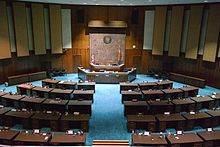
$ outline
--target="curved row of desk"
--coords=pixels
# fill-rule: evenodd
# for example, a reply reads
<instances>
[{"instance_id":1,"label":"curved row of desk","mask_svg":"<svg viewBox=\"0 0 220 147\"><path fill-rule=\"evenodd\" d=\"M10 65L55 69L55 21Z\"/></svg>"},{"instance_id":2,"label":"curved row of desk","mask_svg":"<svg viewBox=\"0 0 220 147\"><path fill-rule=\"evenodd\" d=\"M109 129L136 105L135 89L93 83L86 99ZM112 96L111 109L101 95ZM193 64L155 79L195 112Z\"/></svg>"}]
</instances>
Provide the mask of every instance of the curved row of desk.
<instances>
[{"instance_id":1,"label":"curved row of desk","mask_svg":"<svg viewBox=\"0 0 220 147\"><path fill-rule=\"evenodd\" d=\"M40 98L14 94L4 93L6 92L0 92L0 104L6 107L13 107L19 109L24 109L36 111L55 111L63 113L67 112L71 113L78 112L81 114L87 114L91 115L92 101L93 100L68 100L56 99L52 99Z\"/></svg>"},{"instance_id":2,"label":"curved row of desk","mask_svg":"<svg viewBox=\"0 0 220 147\"><path fill-rule=\"evenodd\" d=\"M165 114L145 115L127 115L127 127L128 131L136 130L137 129L148 130L154 132L160 131L164 131L169 128L173 128L177 130L190 130L197 126L200 126L204 128L215 127L219 125L220 123L220 110L210 110L206 112L197 112L170 114Z\"/></svg>"},{"instance_id":3,"label":"curved row of desk","mask_svg":"<svg viewBox=\"0 0 220 147\"><path fill-rule=\"evenodd\" d=\"M205 108L208 109L210 109L218 107L220 103L220 94L216 94L214 95L204 96L187 98L181 99L166 100L152 101L124 101L124 113L125 115L134 114L140 114L138 113L147 114L162 114L165 112L176 113L183 112L198 111Z\"/></svg>"},{"instance_id":4,"label":"curved row of desk","mask_svg":"<svg viewBox=\"0 0 220 147\"><path fill-rule=\"evenodd\" d=\"M80 146L85 145L86 139L86 135L85 133L77 134L55 133L57 134L43 133L37 133L25 131L19 131L4 129L0 129L0 146L1 144L8 145L36 145L40 146L51 145L75 145Z\"/></svg>"},{"instance_id":5,"label":"curved row of desk","mask_svg":"<svg viewBox=\"0 0 220 147\"><path fill-rule=\"evenodd\" d=\"M62 114L58 112L46 111L34 111L20 110L8 108L1 108L0 111L0 125L7 126L11 127L17 124L22 124L24 129L31 129L36 128L34 129L39 129L47 127L51 128L52 131L65 131L71 129L80 129L84 131L85 132L87 132L89 127L89 123L90 115L88 114L68 113Z\"/></svg>"},{"instance_id":6,"label":"curved row of desk","mask_svg":"<svg viewBox=\"0 0 220 147\"><path fill-rule=\"evenodd\" d=\"M57 98L71 100L69 99L73 99L92 100L93 102L93 95L95 92L94 90L76 89L75 90L67 89L51 88L45 87L35 86L28 84L22 84L17 86L17 90L18 94L24 95L35 96L46 98L50 98L53 99Z\"/></svg>"},{"instance_id":7,"label":"curved row of desk","mask_svg":"<svg viewBox=\"0 0 220 147\"><path fill-rule=\"evenodd\" d=\"M173 88L173 82L168 80L161 80L163 81L151 82L145 82L145 81L138 83L125 82L121 82L119 83L120 85L120 93L123 90L134 90L138 88L141 90L147 90L151 89L154 90L165 89L169 89Z\"/></svg>"},{"instance_id":8,"label":"curved row of desk","mask_svg":"<svg viewBox=\"0 0 220 147\"><path fill-rule=\"evenodd\" d=\"M123 90L121 91L122 99L122 103L125 101L130 101L134 100L143 101L149 100L164 99L174 99L179 98L194 97L198 94L199 88L191 86L184 86L186 87L178 88L169 89L155 90Z\"/></svg>"},{"instance_id":9,"label":"curved row of desk","mask_svg":"<svg viewBox=\"0 0 220 147\"><path fill-rule=\"evenodd\" d=\"M220 146L220 131L203 131L205 132L192 133L172 134L163 135L159 134L155 134L143 135L133 134L132 137L132 145L135 146L149 146L172 147L209 147Z\"/></svg>"}]
</instances>

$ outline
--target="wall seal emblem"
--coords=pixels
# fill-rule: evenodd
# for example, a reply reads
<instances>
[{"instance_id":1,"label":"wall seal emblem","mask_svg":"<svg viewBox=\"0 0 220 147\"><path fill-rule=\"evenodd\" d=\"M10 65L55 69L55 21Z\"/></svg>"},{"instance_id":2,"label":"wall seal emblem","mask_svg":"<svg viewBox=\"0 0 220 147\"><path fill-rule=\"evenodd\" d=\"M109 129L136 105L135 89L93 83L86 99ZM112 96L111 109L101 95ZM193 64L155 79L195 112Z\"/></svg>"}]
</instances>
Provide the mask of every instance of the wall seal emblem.
<instances>
[{"instance_id":1,"label":"wall seal emblem","mask_svg":"<svg viewBox=\"0 0 220 147\"><path fill-rule=\"evenodd\" d=\"M105 37L104 35L103 42L106 44L110 44L112 40L111 37L111 36L106 35Z\"/></svg>"}]
</instances>

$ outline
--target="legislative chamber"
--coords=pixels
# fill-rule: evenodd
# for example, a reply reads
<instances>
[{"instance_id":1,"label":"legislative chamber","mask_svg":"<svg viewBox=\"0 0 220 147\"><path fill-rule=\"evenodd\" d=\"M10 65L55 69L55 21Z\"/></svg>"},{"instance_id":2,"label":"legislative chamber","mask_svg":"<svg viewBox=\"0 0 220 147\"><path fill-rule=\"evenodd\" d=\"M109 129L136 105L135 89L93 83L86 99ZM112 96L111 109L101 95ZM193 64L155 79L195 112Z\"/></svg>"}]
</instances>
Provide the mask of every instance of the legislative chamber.
<instances>
[{"instance_id":1,"label":"legislative chamber","mask_svg":"<svg viewBox=\"0 0 220 147\"><path fill-rule=\"evenodd\" d=\"M80 0L0 0L0 146L112 146L144 146L167 147L211 147L220 146L220 26L220 0L214 0L168 0Z\"/></svg>"}]
</instances>

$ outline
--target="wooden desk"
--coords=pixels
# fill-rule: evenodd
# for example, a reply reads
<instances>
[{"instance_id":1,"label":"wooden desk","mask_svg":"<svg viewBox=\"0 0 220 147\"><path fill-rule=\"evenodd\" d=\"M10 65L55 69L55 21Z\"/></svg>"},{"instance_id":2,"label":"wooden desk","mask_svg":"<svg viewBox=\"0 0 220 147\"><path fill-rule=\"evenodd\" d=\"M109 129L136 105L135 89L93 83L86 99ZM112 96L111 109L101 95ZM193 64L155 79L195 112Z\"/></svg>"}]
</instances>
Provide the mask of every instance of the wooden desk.
<instances>
[{"instance_id":1,"label":"wooden desk","mask_svg":"<svg viewBox=\"0 0 220 147\"><path fill-rule=\"evenodd\" d=\"M15 144L20 145L22 144L27 145L38 145L42 146L43 145L47 145L49 140L50 140L52 136L53 135L49 134L44 133L46 134L41 133L37 134L31 133L21 132L14 140Z\"/></svg>"},{"instance_id":2,"label":"wooden desk","mask_svg":"<svg viewBox=\"0 0 220 147\"><path fill-rule=\"evenodd\" d=\"M188 147L191 146L198 147L202 147L203 141L196 133L185 133L183 134L170 134L166 135L167 141L168 139L169 144L171 147L173 146L177 147L175 146L182 146L180 147L184 146Z\"/></svg>"},{"instance_id":3,"label":"wooden desk","mask_svg":"<svg viewBox=\"0 0 220 147\"><path fill-rule=\"evenodd\" d=\"M174 113L185 112L195 111L195 108L196 102L190 99L191 98L188 98L184 99L174 99L170 102L174 104Z\"/></svg>"},{"instance_id":4,"label":"wooden desk","mask_svg":"<svg viewBox=\"0 0 220 147\"><path fill-rule=\"evenodd\" d=\"M141 82L143 83L138 83L138 85L142 91L143 90L155 89L159 89L159 87L157 83L155 82Z\"/></svg>"},{"instance_id":5,"label":"wooden desk","mask_svg":"<svg viewBox=\"0 0 220 147\"><path fill-rule=\"evenodd\" d=\"M59 99L59 100L50 99L46 99L42 104L43 110L51 111L55 111L63 113L67 111L67 106L68 100L63 100Z\"/></svg>"},{"instance_id":6,"label":"wooden desk","mask_svg":"<svg viewBox=\"0 0 220 147\"><path fill-rule=\"evenodd\" d=\"M205 108L210 109L214 107L214 100L208 96L203 96L205 97L195 97L191 98L192 100L196 102L196 110L201 110L199 109Z\"/></svg>"},{"instance_id":7,"label":"wooden desk","mask_svg":"<svg viewBox=\"0 0 220 147\"><path fill-rule=\"evenodd\" d=\"M33 88L32 91L33 96L37 96L45 98L50 98L50 92L54 89L52 88L45 88L38 86L37 86Z\"/></svg>"},{"instance_id":8,"label":"wooden desk","mask_svg":"<svg viewBox=\"0 0 220 147\"><path fill-rule=\"evenodd\" d=\"M81 129L85 132L88 132L89 128L89 123L90 115L88 114L81 114L77 115L71 114L65 114L64 116L63 114L60 120L60 124L62 124L61 126L61 130L64 131L71 129Z\"/></svg>"},{"instance_id":9,"label":"wooden desk","mask_svg":"<svg viewBox=\"0 0 220 147\"><path fill-rule=\"evenodd\" d=\"M54 134L53 137L50 142L52 145L67 146L84 146L86 142L86 135L85 133L81 135L73 135L65 134L61 133L63 134Z\"/></svg>"},{"instance_id":10,"label":"wooden desk","mask_svg":"<svg viewBox=\"0 0 220 147\"><path fill-rule=\"evenodd\" d=\"M68 112L70 113L79 112L81 114L89 114L91 117L92 111L91 113L92 109L91 111L92 107L92 100L80 100L82 101L76 100L69 100L68 105L67 103L68 108Z\"/></svg>"},{"instance_id":11,"label":"wooden desk","mask_svg":"<svg viewBox=\"0 0 220 147\"><path fill-rule=\"evenodd\" d=\"M4 119L4 114L10 111L12 109L8 108L0 108L0 125L3 125L4 124L3 117Z\"/></svg>"},{"instance_id":12,"label":"wooden desk","mask_svg":"<svg viewBox=\"0 0 220 147\"><path fill-rule=\"evenodd\" d=\"M144 99L142 99L142 95L141 91L133 91L129 90L125 91L127 90L123 90L121 91L122 99L122 103L125 101L131 101L135 99L139 101L142 100Z\"/></svg>"},{"instance_id":13,"label":"wooden desk","mask_svg":"<svg viewBox=\"0 0 220 147\"><path fill-rule=\"evenodd\" d=\"M186 119L180 114L171 114L167 115L163 114L157 114L156 116L155 114L157 121L158 119L158 131L162 131L162 132L166 130L168 128L175 128L177 130L184 130L185 126Z\"/></svg>"},{"instance_id":14,"label":"wooden desk","mask_svg":"<svg viewBox=\"0 0 220 147\"><path fill-rule=\"evenodd\" d=\"M56 112L48 113L41 112L37 113L37 112L31 117L32 127L33 128L37 128L50 127L52 131L58 131L59 129L59 125L58 120L60 119L61 115L61 114Z\"/></svg>"},{"instance_id":15,"label":"wooden desk","mask_svg":"<svg viewBox=\"0 0 220 147\"><path fill-rule=\"evenodd\" d=\"M32 97L27 96L25 97L24 98L20 100L20 109L24 108L30 110L39 111L37 110L42 110L42 106L41 104L47 99L43 98Z\"/></svg>"},{"instance_id":16,"label":"wooden desk","mask_svg":"<svg viewBox=\"0 0 220 147\"><path fill-rule=\"evenodd\" d=\"M214 95L209 95L209 98L210 96L213 100L214 98L214 104L215 102L214 107L219 107L220 105L220 94L216 94Z\"/></svg>"},{"instance_id":17,"label":"wooden desk","mask_svg":"<svg viewBox=\"0 0 220 147\"><path fill-rule=\"evenodd\" d=\"M164 93L163 91L159 90L142 90L144 100L152 100L159 99L163 99Z\"/></svg>"},{"instance_id":18,"label":"wooden desk","mask_svg":"<svg viewBox=\"0 0 220 147\"><path fill-rule=\"evenodd\" d=\"M180 88L183 92L183 98L192 97L196 97L194 96L198 95L199 89L198 87L190 86L186 86L181 88Z\"/></svg>"},{"instance_id":19,"label":"wooden desk","mask_svg":"<svg viewBox=\"0 0 220 147\"><path fill-rule=\"evenodd\" d=\"M95 93L95 84L97 83L93 82L77 82L77 89L91 90L94 90Z\"/></svg>"},{"instance_id":20,"label":"wooden desk","mask_svg":"<svg viewBox=\"0 0 220 147\"><path fill-rule=\"evenodd\" d=\"M69 89L73 90L76 89L76 84L78 83L71 81L61 81L57 83L56 87L62 89Z\"/></svg>"},{"instance_id":21,"label":"wooden desk","mask_svg":"<svg viewBox=\"0 0 220 147\"><path fill-rule=\"evenodd\" d=\"M121 82L119 83L120 85L120 94L123 89L123 91L134 90L138 88L138 84L137 83L125 82Z\"/></svg>"},{"instance_id":22,"label":"wooden desk","mask_svg":"<svg viewBox=\"0 0 220 147\"><path fill-rule=\"evenodd\" d=\"M0 92L0 97L4 95L9 94L5 92Z\"/></svg>"},{"instance_id":23,"label":"wooden desk","mask_svg":"<svg viewBox=\"0 0 220 147\"><path fill-rule=\"evenodd\" d=\"M151 115L127 115L127 127L128 131L139 129L142 129L152 131L156 131L156 121L155 116Z\"/></svg>"},{"instance_id":24,"label":"wooden desk","mask_svg":"<svg viewBox=\"0 0 220 147\"><path fill-rule=\"evenodd\" d=\"M23 111L11 111L13 110L10 111L4 114L6 115L3 116L4 120L4 124L7 126L12 126L18 124L22 124L23 126L23 128L28 129L32 128L30 126L30 119L32 115L33 117L34 113L35 112Z\"/></svg>"},{"instance_id":25,"label":"wooden desk","mask_svg":"<svg viewBox=\"0 0 220 147\"><path fill-rule=\"evenodd\" d=\"M165 99L169 99L170 98L171 99L182 98L183 92L182 90L178 89L164 89L162 90L164 93L164 97Z\"/></svg>"},{"instance_id":26,"label":"wooden desk","mask_svg":"<svg viewBox=\"0 0 220 147\"><path fill-rule=\"evenodd\" d=\"M19 102L24 96L13 94L8 94L1 96L2 102L3 105L8 107L12 107L19 108Z\"/></svg>"},{"instance_id":27,"label":"wooden desk","mask_svg":"<svg viewBox=\"0 0 220 147\"><path fill-rule=\"evenodd\" d=\"M173 82L169 80L164 80L160 81L156 82L156 83L159 87L159 89L171 89L173 86Z\"/></svg>"},{"instance_id":28,"label":"wooden desk","mask_svg":"<svg viewBox=\"0 0 220 147\"><path fill-rule=\"evenodd\" d=\"M67 99L68 100L73 98L73 90L68 89L62 90L64 89L53 89L50 93L50 98L56 98Z\"/></svg>"},{"instance_id":29,"label":"wooden desk","mask_svg":"<svg viewBox=\"0 0 220 147\"><path fill-rule=\"evenodd\" d=\"M124 101L124 115L127 116L125 115L139 114L139 113L143 114L147 114L148 110L148 105L146 101Z\"/></svg>"},{"instance_id":30,"label":"wooden desk","mask_svg":"<svg viewBox=\"0 0 220 147\"><path fill-rule=\"evenodd\" d=\"M15 131L9 130L0 129L0 144L9 145L13 145L13 140L19 133L19 131Z\"/></svg>"},{"instance_id":31,"label":"wooden desk","mask_svg":"<svg viewBox=\"0 0 220 147\"><path fill-rule=\"evenodd\" d=\"M166 142L165 136L164 138L162 134L162 136L158 134L150 134L149 136L147 135L141 135L133 134L132 137L132 146L154 146L154 147L158 146L163 147L167 147L168 145L167 140Z\"/></svg>"},{"instance_id":32,"label":"wooden desk","mask_svg":"<svg viewBox=\"0 0 220 147\"><path fill-rule=\"evenodd\" d=\"M209 131L205 131L203 132L199 132L198 134L204 141L204 145L205 147L209 147L220 146L220 131L211 131L207 132Z\"/></svg>"},{"instance_id":33,"label":"wooden desk","mask_svg":"<svg viewBox=\"0 0 220 147\"><path fill-rule=\"evenodd\" d=\"M165 112L172 112L174 107L173 104L174 103L172 103L167 100L162 100L158 101L147 101L149 106L148 114L163 114Z\"/></svg>"},{"instance_id":34,"label":"wooden desk","mask_svg":"<svg viewBox=\"0 0 220 147\"><path fill-rule=\"evenodd\" d=\"M48 86L48 87L52 88L56 88L56 86L60 81L59 80L51 79L45 79L43 80L42 81L42 87Z\"/></svg>"},{"instance_id":35,"label":"wooden desk","mask_svg":"<svg viewBox=\"0 0 220 147\"><path fill-rule=\"evenodd\" d=\"M73 96L75 100L80 100L78 99L87 100L92 100L93 103L93 98L94 90L74 90L73 95L75 96Z\"/></svg>"},{"instance_id":36,"label":"wooden desk","mask_svg":"<svg viewBox=\"0 0 220 147\"><path fill-rule=\"evenodd\" d=\"M210 122L211 117L210 115L204 112L197 112L199 113L192 114L188 113L182 114L184 118L185 117L187 121L186 129L190 130L193 129L194 126L201 126L205 128L212 126L212 124L210 124L211 120Z\"/></svg>"},{"instance_id":37,"label":"wooden desk","mask_svg":"<svg viewBox=\"0 0 220 147\"><path fill-rule=\"evenodd\" d=\"M208 114L213 117L211 117L211 123L213 128L214 127L219 126L220 122L220 110L210 110L206 112Z\"/></svg>"},{"instance_id":38,"label":"wooden desk","mask_svg":"<svg viewBox=\"0 0 220 147\"><path fill-rule=\"evenodd\" d=\"M26 95L31 96L32 94L32 88L36 87L31 84L23 83L25 84L21 84L15 87L17 87L17 93L21 95Z\"/></svg>"}]
</instances>

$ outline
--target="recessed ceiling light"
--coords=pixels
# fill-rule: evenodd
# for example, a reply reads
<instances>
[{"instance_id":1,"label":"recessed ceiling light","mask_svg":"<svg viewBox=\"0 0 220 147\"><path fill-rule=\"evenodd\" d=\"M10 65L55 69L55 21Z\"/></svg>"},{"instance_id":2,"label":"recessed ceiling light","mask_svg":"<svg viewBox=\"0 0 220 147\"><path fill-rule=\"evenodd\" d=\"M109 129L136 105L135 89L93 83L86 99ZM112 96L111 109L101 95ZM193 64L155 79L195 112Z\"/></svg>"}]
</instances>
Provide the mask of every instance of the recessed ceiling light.
<instances>
[{"instance_id":1,"label":"recessed ceiling light","mask_svg":"<svg viewBox=\"0 0 220 147\"><path fill-rule=\"evenodd\" d=\"M204 2L208 2L208 0L204 0Z\"/></svg>"},{"instance_id":2,"label":"recessed ceiling light","mask_svg":"<svg viewBox=\"0 0 220 147\"><path fill-rule=\"evenodd\" d=\"M133 3L129 3L129 5L133 5Z\"/></svg>"},{"instance_id":3,"label":"recessed ceiling light","mask_svg":"<svg viewBox=\"0 0 220 147\"><path fill-rule=\"evenodd\" d=\"M82 3L86 5L88 3Z\"/></svg>"},{"instance_id":4,"label":"recessed ceiling light","mask_svg":"<svg viewBox=\"0 0 220 147\"><path fill-rule=\"evenodd\" d=\"M122 2L125 0L120 0Z\"/></svg>"},{"instance_id":5,"label":"recessed ceiling light","mask_svg":"<svg viewBox=\"0 0 220 147\"><path fill-rule=\"evenodd\" d=\"M94 5L100 5L98 3Z\"/></svg>"}]
</instances>

